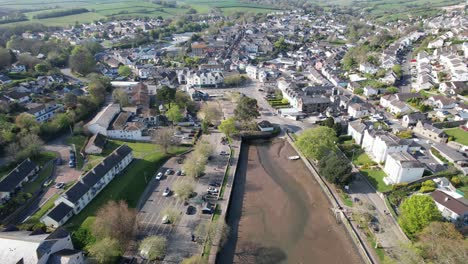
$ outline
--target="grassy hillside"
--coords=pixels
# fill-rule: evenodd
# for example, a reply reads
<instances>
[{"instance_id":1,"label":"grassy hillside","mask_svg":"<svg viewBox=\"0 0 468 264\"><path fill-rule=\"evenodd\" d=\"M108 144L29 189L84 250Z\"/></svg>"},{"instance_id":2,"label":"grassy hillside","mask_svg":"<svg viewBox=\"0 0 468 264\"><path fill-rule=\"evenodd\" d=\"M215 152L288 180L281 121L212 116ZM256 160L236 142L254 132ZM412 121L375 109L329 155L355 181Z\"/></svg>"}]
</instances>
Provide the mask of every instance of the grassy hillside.
<instances>
[{"instance_id":1,"label":"grassy hillside","mask_svg":"<svg viewBox=\"0 0 468 264\"><path fill-rule=\"evenodd\" d=\"M208 13L215 7L228 16L234 12L244 12L263 13L278 10L272 7L246 3L242 3L238 0L185 0L177 1L179 7L169 7L156 4L150 1L132 0L50 0L46 1L40 0L19 0L15 1L9 0L0 0L0 6L5 10L21 11L28 19L28 21L19 22L16 24L41 23L48 26L63 26L72 25L77 22L84 23L91 22L102 18L111 17L162 17L164 18L185 15L190 7L194 8L198 13ZM66 10L73 8L87 8L90 12L79 14L52 18L44 19L35 19L34 16L52 11L50 9Z\"/></svg>"}]
</instances>

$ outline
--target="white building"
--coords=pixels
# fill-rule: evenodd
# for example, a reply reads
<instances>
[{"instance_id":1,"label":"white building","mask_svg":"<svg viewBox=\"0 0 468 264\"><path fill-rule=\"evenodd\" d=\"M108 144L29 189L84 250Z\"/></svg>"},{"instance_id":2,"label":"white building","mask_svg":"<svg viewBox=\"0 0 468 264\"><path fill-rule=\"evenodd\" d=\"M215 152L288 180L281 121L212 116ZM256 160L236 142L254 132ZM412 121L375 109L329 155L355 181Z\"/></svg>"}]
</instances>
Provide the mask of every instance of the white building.
<instances>
[{"instance_id":1,"label":"white building","mask_svg":"<svg viewBox=\"0 0 468 264\"><path fill-rule=\"evenodd\" d=\"M367 125L362 121L361 120L357 120L348 123L348 135L349 135L353 138L355 143L361 146L363 138L365 130L367 129Z\"/></svg>"},{"instance_id":2,"label":"white building","mask_svg":"<svg viewBox=\"0 0 468 264\"><path fill-rule=\"evenodd\" d=\"M90 133L95 134L100 133L104 135L107 135L107 130L113 119L120 113L121 109L120 105L118 104L110 104L103 109L85 126L88 130Z\"/></svg>"},{"instance_id":3,"label":"white building","mask_svg":"<svg viewBox=\"0 0 468 264\"><path fill-rule=\"evenodd\" d=\"M348 114L354 118L360 118L368 116L370 114L369 111L368 107L365 106L365 105L358 103L350 103L348 107Z\"/></svg>"},{"instance_id":4,"label":"white building","mask_svg":"<svg viewBox=\"0 0 468 264\"><path fill-rule=\"evenodd\" d=\"M437 190L430 194L434 200L436 205L438 209L441 213L443 217L450 221L454 222L460 219L462 220L468 218L468 204L464 203L462 199L457 199L440 190Z\"/></svg>"},{"instance_id":5,"label":"white building","mask_svg":"<svg viewBox=\"0 0 468 264\"><path fill-rule=\"evenodd\" d=\"M44 264L48 263L67 264L80 264L85 262L82 252L74 249L69 233L64 230L60 229L50 234L35 234L30 231L4 231L0 232L0 259L2 264L16 264L20 263L25 264Z\"/></svg>"},{"instance_id":6,"label":"white building","mask_svg":"<svg viewBox=\"0 0 468 264\"><path fill-rule=\"evenodd\" d=\"M379 163L384 163L386 160L389 153L402 152L406 152L408 148L409 144L403 140L392 134L387 132L371 130L373 131L366 130L364 134L363 140L362 147L369 155L373 160Z\"/></svg>"},{"instance_id":7,"label":"white building","mask_svg":"<svg viewBox=\"0 0 468 264\"><path fill-rule=\"evenodd\" d=\"M258 79L258 67L253 65L248 65L246 68L246 74L247 74L249 78L254 80Z\"/></svg>"},{"instance_id":8,"label":"white building","mask_svg":"<svg viewBox=\"0 0 468 264\"><path fill-rule=\"evenodd\" d=\"M27 113L33 115L37 122L44 122L49 120L53 118L57 113L62 111L64 107L60 104L54 103L50 103L48 104L40 104L33 108L29 109Z\"/></svg>"},{"instance_id":9,"label":"white building","mask_svg":"<svg viewBox=\"0 0 468 264\"><path fill-rule=\"evenodd\" d=\"M222 72L208 71L199 71L195 72L188 72L186 79L187 83L187 85L197 87L218 87L223 85L224 81L224 76Z\"/></svg>"},{"instance_id":10,"label":"white building","mask_svg":"<svg viewBox=\"0 0 468 264\"><path fill-rule=\"evenodd\" d=\"M50 227L56 228L62 225L74 214L78 214L84 208L113 180L115 176L121 172L130 164L133 159L133 153L131 148L126 145L122 145L114 151L102 161L85 174L80 177L79 181L59 197L55 202L55 207L46 214L40 221Z\"/></svg>"},{"instance_id":11,"label":"white building","mask_svg":"<svg viewBox=\"0 0 468 264\"><path fill-rule=\"evenodd\" d=\"M386 184L393 184L405 182L411 182L417 180L421 178L424 172L424 165L413 157L407 152L396 152L388 154L384 169L384 170L388 176L384 180Z\"/></svg>"}]
</instances>

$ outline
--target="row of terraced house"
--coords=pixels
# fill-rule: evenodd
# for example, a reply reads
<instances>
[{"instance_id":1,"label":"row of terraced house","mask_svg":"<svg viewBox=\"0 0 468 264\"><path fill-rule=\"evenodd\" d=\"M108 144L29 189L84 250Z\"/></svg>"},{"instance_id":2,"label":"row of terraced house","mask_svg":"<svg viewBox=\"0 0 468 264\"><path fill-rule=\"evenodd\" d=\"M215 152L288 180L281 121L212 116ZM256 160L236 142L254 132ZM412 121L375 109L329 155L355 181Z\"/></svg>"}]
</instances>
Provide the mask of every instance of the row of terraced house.
<instances>
[{"instance_id":1,"label":"row of terraced house","mask_svg":"<svg viewBox=\"0 0 468 264\"><path fill-rule=\"evenodd\" d=\"M108 184L133 161L133 153L131 148L126 145L122 145L89 171L80 177L79 181L59 197L55 202L55 207L44 216L40 221L48 226L56 228L64 224L69 219L83 210Z\"/></svg>"}]
</instances>

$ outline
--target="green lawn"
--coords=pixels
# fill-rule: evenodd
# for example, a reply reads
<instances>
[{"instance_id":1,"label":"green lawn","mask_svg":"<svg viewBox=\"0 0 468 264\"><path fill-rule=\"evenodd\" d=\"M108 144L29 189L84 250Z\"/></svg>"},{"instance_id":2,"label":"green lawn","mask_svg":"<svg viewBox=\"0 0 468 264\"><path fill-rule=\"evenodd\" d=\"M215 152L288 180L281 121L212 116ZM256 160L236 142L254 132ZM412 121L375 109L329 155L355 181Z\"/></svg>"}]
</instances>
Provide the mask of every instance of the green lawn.
<instances>
[{"instance_id":1,"label":"green lawn","mask_svg":"<svg viewBox=\"0 0 468 264\"><path fill-rule=\"evenodd\" d=\"M466 146L468 146L468 132L467 132L460 128L452 128L450 129L445 129L444 132L448 135L454 138L452 139L457 142Z\"/></svg>"},{"instance_id":2,"label":"green lawn","mask_svg":"<svg viewBox=\"0 0 468 264\"><path fill-rule=\"evenodd\" d=\"M87 141L87 137L82 135L76 135L78 136L73 136L68 138L66 142L68 144L71 146L74 144L76 148L76 152L78 153L75 153L77 165L76 164L77 169L81 169L83 166L84 160L83 162L83 157L79 154L84 145Z\"/></svg>"},{"instance_id":3,"label":"green lawn","mask_svg":"<svg viewBox=\"0 0 468 264\"><path fill-rule=\"evenodd\" d=\"M362 166L366 164L371 165L376 163L372 160L370 158L364 151L361 150L359 150L363 152L359 154L355 154L353 159L353 163L359 166Z\"/></svg>"},{"instance_id":4,"label":"green lawn","mask_svg":"<svg viewBox=\"0 0 468 264\"><path fill-rule=\"evenodd\" d=\"M86 219L91 216L95 216L98 209L107 202L111 200L125 200L131 208L135 208L140 197L147 185L147 181L160 166L170 157L162 153L161 149L157 145L148 143L127 143L134 151L135 160L126 168L122 175L118 176L105 187L79 214L74 216L67 222L66 226L72 230L77 230ZM187 150L186 146L169 149L171 154L178 154ZM123 143L122 141L110 141L106 147L111 149ZM105 150L106 153L111 150Z\"/></svg>"},{"instance_id":5,"label":"green lawn","mask_svg":"<svg viewBox=\"0 0 468 264\"><path fill-rule=\"evenodd\" d=\"M383 170L379 169L362 169L360 174L364 175L379 192L384 192L392 190L392 186L387 185L383 182L383 178L387 176L385 172Z\"/></svg>"},{"instance_id":6,"label":"green lawn","mask_svg":"<svg viewBox=\"0 0 468 264\"><path fill-rule=\"evenodd\" d=\"M48 164L48 165L42 168L38 176L34 181L27 183L24 187L24 191L32 194L39 190L42 186L43 182L49 177L51 176L54 166L53 162Z\"/></svg>"},{"instance_id":7,"label":"green lawn","mask_svg":"<svg viewBox=\"0 0 468 264\"><path fill-rule=\"evenodd\" d=\"M35 213L25 222L28 224L33 224L38 223L41 217L45 215L48 211L54 207L54 203L56 199L60 196L60 193L56 193Z\"/></svg>"}]
</instances>

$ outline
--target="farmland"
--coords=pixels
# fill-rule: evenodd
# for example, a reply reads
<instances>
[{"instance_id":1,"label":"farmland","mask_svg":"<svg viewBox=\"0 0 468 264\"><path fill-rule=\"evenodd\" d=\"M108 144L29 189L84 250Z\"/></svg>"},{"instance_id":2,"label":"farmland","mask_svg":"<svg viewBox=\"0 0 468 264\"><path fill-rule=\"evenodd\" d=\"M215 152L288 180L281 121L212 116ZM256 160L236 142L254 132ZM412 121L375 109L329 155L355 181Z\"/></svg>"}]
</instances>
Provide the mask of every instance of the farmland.
<instances>
[{"instance_id":1,"label":"farmland","mask_svg":"<svg viewBox=\"0 0 468 264\"><path fill-rule=\"evenodd\" d=\"M187 13L190 8L196 9L197 13L203 14L210 13L213 8L227 15L237 12L241 12L264 13L279 10L269 6L270 7L247 3L243 3L238 0L200 1L193 0L177 1L178 6L173 6L156 4L150 1L126 0L115 1L109 0L98 0L94 1L90 0L71 1L63 0L50 0L46 2L35 0L20 0L16 1L6 0L0 0L0 5L5 9L14 11L18 11L24 14L28 20L15 23L16 24L41 23L47 26L66 26L75 24L76 22L83 23L88 23L93 21L112 17L116 18L139 17L160 17L165 18L181 16ZM44 19L37 19L36 17L54 10L66 11L75 8L85 8L90 12L85 12L78 14L64 16Z\"/></svg>"}]
</instances>

